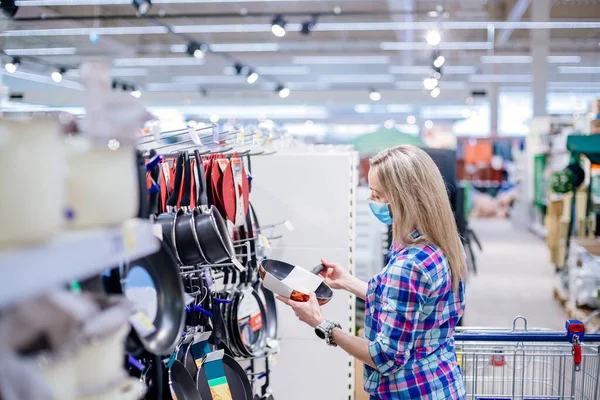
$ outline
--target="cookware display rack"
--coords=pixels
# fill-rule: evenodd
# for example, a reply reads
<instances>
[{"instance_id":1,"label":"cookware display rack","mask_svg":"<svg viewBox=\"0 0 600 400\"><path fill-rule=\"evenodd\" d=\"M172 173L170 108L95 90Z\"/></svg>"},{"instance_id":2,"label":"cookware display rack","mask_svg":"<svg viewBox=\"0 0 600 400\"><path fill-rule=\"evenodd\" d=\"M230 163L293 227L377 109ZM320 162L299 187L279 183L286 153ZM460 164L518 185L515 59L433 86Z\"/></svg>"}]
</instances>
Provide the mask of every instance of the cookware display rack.
<instances>
[{"instance_id":1,"label":"cookware display rack","mask_svg":"<svg viewBox=\"0 0 600 400\"><path fill-rule=\"evenodd\" d=\"M158 155L165 158L186 153L203 156L215 154L224 154L228 157L241 158L250 173L252 156L275 154L273 151L265 151L264 145L276 135L259 131L247 135L238 127L219 133L215 124L202 128L189 128L173 131L163 132L149 140L138 140L138 148L151 150L148 156L152 159ZM212 282L221 280L225 274L228 278L226 284L219 287L214 284L210 286L210 295L216 302L230 302L219 298L219 294L240 290L240 287L257 288L259 284L257 262L264 257L263 253L259 254L259 249L265 247L265 241L281 239L283 235L274 235L275 228L282 225L292 229L289 221L284 221L266 226L261 230L255 216L256 227L247 231L250 237L242 238L233 241L234 257L229 261L216 263L202 262L189 265L178 256L182 280L195 278L199 281L205 281L207 273ZM257 353L245 354L237 349L234 354L237 361L248 364L244 370L251 384L253 393L260 389L261 396L266 399L270 392L269 388L271 371L270 358L278 352L278 346L274 338L263 339L262 347ZM191 310L198 311L211 319L216 316L198 303L198 297L205 298L208 293L203 293L203 287L190 287L188 293L191 298L196 297ZM211 325L197 326L195 328L187 327L188 334L209 329ZM176 137L183 137L174 143L161 144L161 142ZM259 360L264 360L264 368L256 368ZM213 131L209 135L197 134L209 129ZM255 386L262 378L265 382L259 387ZM270 236L263 236L262 232L270 231ZM246 223L252 225L249 215ZM247 178L251 186L251 174ZM243 261L241 268L238 259ZM226 346L233 347L230 341ZM189 139L185 138L189 134Z\"/></svg>"}]
</instances>

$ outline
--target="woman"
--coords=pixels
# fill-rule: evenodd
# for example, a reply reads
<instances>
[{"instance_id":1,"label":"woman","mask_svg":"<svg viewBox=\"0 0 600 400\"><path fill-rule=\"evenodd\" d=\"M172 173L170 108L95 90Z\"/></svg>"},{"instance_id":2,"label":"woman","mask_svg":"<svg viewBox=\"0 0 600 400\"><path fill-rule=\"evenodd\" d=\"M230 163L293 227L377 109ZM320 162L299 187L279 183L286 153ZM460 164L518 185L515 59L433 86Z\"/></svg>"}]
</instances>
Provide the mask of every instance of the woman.
<instances>
[{"instance_id":1,"label":"woman","mask_svg":"<svg viewBox=\"0 0 600 400\"><path fill-rule=\"evenodd\" d=\"M304 304L284 298L278 298L290 306L301 320L314 328L318 336L327 340L328 344L340 347L348 353L365 363L365 389L373 399L462 399L466 397L462 374L456 358L453 336L455 327L464 311L464 279L466 275L466 262L444 182L436 165L424 151L412 146L398 146L386 150L371 159L368 177L371 192L369 203L371 210L381 222L392 225L394 242L389 263L381 272L366 283L349 274L343 267L322 260L325 270L321 274L332 288L346 290L365 300L365 339L350 335L336 323L325 319L314 295Z\"/></svg>"}]
</instances>

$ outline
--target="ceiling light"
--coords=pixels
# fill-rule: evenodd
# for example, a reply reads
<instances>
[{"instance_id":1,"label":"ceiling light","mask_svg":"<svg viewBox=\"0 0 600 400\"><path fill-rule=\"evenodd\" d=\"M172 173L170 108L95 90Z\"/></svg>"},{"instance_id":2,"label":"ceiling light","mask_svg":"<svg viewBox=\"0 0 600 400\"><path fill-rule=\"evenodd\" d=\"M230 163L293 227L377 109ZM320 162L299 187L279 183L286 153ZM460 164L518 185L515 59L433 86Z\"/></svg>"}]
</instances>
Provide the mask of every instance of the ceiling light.
<instances>
[{"instance_id":1,"label":"ceiling light","mask_svg":"<svg viewBox=\"0 0 600 400\"><path fill-rule=\"evenodd\" d=\"M600 73L600 67L588 66L559 66L558 69L559 73L566 74L593 74Z\"/></svg>"},{"instance_id":2,"label":"ceiling light","mask_svg":"<svg viewBox=\"0 0 600 400\"><path fill-rule=\"evenodd\" d=\"M235 74L238 75L245 75L249 68L240 63L235 63L234 66Z\"/></svg>"},{"instance_id":3,"label":"ceiling light","mask_svg":"<svg viewBox=\"0 0 600 400\"><path fill-rule=\"evenodd\" d=\"M434 125L433 121L432 120L428 120L424 122L424 125L426 129L432 129Z\"/></svg>"},{"instance_id":4,"label":"ceiling light","mask_svg":"<svg viewBox=\"0 0 600 400\"><path fill-rule=\"evenodd\" d=\"M5 16L9 19L11 19L15 15L18 10L18 6L15 5L15 0L2 0L0 3L0 9Z\"/></svg>"},{"instance_id":5,"label":"ceiling light","mask_svg":"<svg viewBox=\"0 0 600 400\"><path fill-rule=\"evenodd\" d=\"M372 88L369 94L369 97L372 101L377 102L381 100L382 96L380 92Z\"/></svg>"},{"instance_id":6,"label":"ceiling light","mask_svg":"<svg viewBox=\"0 0 600 400\"><path fill-rule=\"evenodd\" d=\"M423 82L425 89L430 90L436 88L439 82L438 79L434 78L425 78Z\"/></svg>"},{"instance_id":7,"label":"ceiling light","mask_svg":"<svg viewBox=\"0 0 600 400\"><path fill-rule=\"evenodd\" d=\"M432 98L436 98L440 95L441 91L439 87L434 87L430 92L430 94Z\"/></svg>"},{"instance_id":8,"label":"ceiling light","mask_svg":"<svg viewBox=\"0 0 600 400\"><path fill-rule=\"evenodd\" d=\"M253 84L258 80L259 76L255 71L250 70L247 76L247 81L249 84Z\"/></svg>"},{"instance_id":9,"label":"ceiling light","mask_svg":"<svg viewBox=\"0 0 600 400\"><path fill-rule=\"evenodd\" d=\"M279 97L283 99L287 98L290 94L291 93L290 89L282 85L279 85L276 90L278 93Z\"/></svg>"},{"instance_id":10,"label":"ceiling light","mask_svg":"<svg viewBox=\"0 0 600 400\"><path fill-rule=\"evenodd\" d=\"M142 96L142 92L138 89L134 87L132 87L132 91L130 92L131 96L135 97L136 98L140 98Z\"/></svg>"},{"instance_id":11,"label":"ceiling light","mask_svg":"<svg viewBox=\"0 0 600 400\"><path fill-rule=\"evenodd\" d=\"M145 16L149 11L151 7L151 1L149 0L133 0L132 3L135 9L138 16Z\"/></svg>"},{"instance_id":12,"label":"ceiling light","mask_svg":"<svg viewBox=\"0 0 600 400\"><path fill-rule=\"evenodd\" d=\"M52 72L51 77L51 78L54 82L59 83L62 81L63 77L63 75L66 71L66 69L65 68L61 68L57 71Z\"/></svg>"},{"instance_id":13,"label":"ceiling light","mask_svg":"<svg viewBox=\"0 0 600 400\"><path fill-rule=\"evenodd\" d=\"M284 20L282 15L276 15L272 22L271 30L274 35L278 37L284 37L286 33L286 28L285 30L286 22L285 20Z\"/></svg>"},{"instance_id":14,"label":"ceiling light","mask_svg":"<svg viewBox=\"0 0 600 400\"><path fill-rule=\"evenodd\" d=\"M410 115L406 118L406 122L411 125L415 124L416 122L416 117L414 115Z\"/></svg>"},{"instance_id":15,"label":"ceiling light","mask_svg":"<svg viewBox=\"0 0 600 400\"><path fill-rule=\"evenodd\" d=\"M192 56L197 59L203 59L206 53L209 49L207 45L196 42L190 42L187 47L186 52L191 56Z\"/></svg>"},{"instance_id":16,"label":"ceiling light","mask_svg":"<svg viewBox=\"0 0 600 400\"><path fill-rule=\"evenodd\" d=\"M493 49L493 42L445 42L439 44L438 48L441 50L488 50ZM429 43L417 42L382 42L380 45L381 50L426 50L430 48ZM320 30L323 30L321 25Z\"/></svg>"},{"instance_id":17,"label":"ceiling light","mask_svg":"<svg viewBox=\"0 0 600 400\"><path fill-rule=\"evenodd\" d=\"M434 67L439 68L441 68L445 62L445 58L443 55L439 55L434 61L433 63Z\"/></svg>"},{"instance_id":18,"label":"ceiling light","mask_svg":"<svg viewBox=\"0 0 600 400\"><path fill-rule=\"evenodd\" d=\"M241 8L240 13L241 16L244 16L248 14L248 10L245 8Z\"/></svg>"},{"instance_id":19,"label":"ceiling light","mask_svg":"<svg viewBox=\"0 0 600 400\"><path fill-rule=\"evenodd\" d=\"M340 6L336 6L333 8L333 12L336 16L337 15L341 14L342 10Z\"/></svg>"},{"instance_id":20,"label":"ceiling light","mask_svg":"<svg viewBox=\"0 0 600 400\"><path fill-rule=\"evenodd\" d=\"M511 64L530 63L533 61L533 57L528 55L508 55L504 56L500 55L496 55L492 56L481 56L480 61L485 64Z\"/></svg>"},{"instance_id":21,"label":"ceiling light","mask_svg":"<svg viewBox=\"0 0 600 400\"><path fill-rule=\"evenodd\" d=\"M437 30L429 30L427 34L426 39L428 44L432 46L436 46L440 44L441 40L441 35L439 31Z\"/></svg>"},{"instance_id":22,"label":"ceiling light","mask_svg":"<svg viewBox=\"0 0 600 400\"><path fill-rule=\"evenodd\" d=\"M532 81L532 75L524 74L483 74L479 75L473 75L469 77L470 82L485 83L492 83L496 82L501 83L528 83Z\"/></svg>"},{"instance_id":23,"label":"ceiling light","mask_svg":"<svg viewBox=\"0 0 600 400\"><path fill-rule=\"evenodd\" d=\"M213 123L217 123L219 121L220 117L218 114L211 114L209 118L209 120Z\"/></svg>"},{"instance_id":24,"label":"ceiling light","mask_svg":"<svg viewBox=\"0 0 600 400\"><path fill-rule=\"evenodd\" d=\"M582 60L580 56L547 56L547 62L550 63L556 64L565 63L578 63Z\"/></svg>"},{"instance_id":25,"label":"ceiling light","mask_svg":"<svg viewBox=\"0 0 600 400\"><path fill-rule=\"evenodd\" d=\"M395 121L393 119L389 119L384 122L384 127L388 129L392 129L395 125Z\"/></svg>"},{"instance_id":26,"label":"ceiling light","mask_svg":"<svg viewBox=\"0 0 600 400\"><path fill-rule=\"evenodd\" d=\"M8 49L4 49L4 54L11 56L34 56L57 55L72 55L76 54L77 49L74 47L62 47L54 48L22 48Z\"/></svg>"},{"instance_id":27,"label":"ceiling light","mask_svg":"<svg viewBox=\"0 0 600 400\"><path fill-rule=\"evenodd\" d=\"M441 75L442 76L440 71L435 71L432 73L432 77L437 80L441 79Z\"/></svg>"},{"instance_id":28,"label":"ceiling light","mask_svg":"<svg viewBox=\"0 0 600 400\"><path fill-rule=\"evenodd\" d=\"M318 16L314 14L310 20L302 23L302 24L300 32L302 35L309 35L314 27L316 25Z\"/></svg>"},{"instance_id":29,"label":"ceiling light","mask_svg":"<svg viewBox=\"0 0 600 400\"><path fill-rule=\"evenodd\" d=\"M355 112L358 113L363 114L371 112L372 107L368 104L356 104L354 108Z\"/></svg>"},{"instance_id":30,"label":"ceiling light","mask_svg":"<svg viewBox=\"0 0 600 400\"><path fill-rule=\"evenodd\" d=\"M306 125L304 126L310 127L314 126L314 122L311 120L306 120L304 124Z\"/></svg>"},{"instance_id":31,"label":"ceiling light","mask_svg":"<svg viewBox=\"0 0 600 400\"><path fill-rule=\"evenodd\" d=\"M474 98L470 96L466 98L466 104L470 105L474 104Z\"/></svg>"},{"instance_id":32,"label":"ceiling light","mask_svg":"<svg viewBox=\"0 0 600 400\"><path fill-rule=\"evenodd\" d=\"M292 58L292 63L295 64L321 65L340 64L388 64L390 61L390 57L386 56L297 56Z\"/></svg>"},{"instance_id":33,"label":"ceiling light","mask_svg":"<svg viewBox=\"0 0 600 400\"><path fill-rule=\"evenodd\" d=\"M16 72L20 63L20 58L16 57L13 57L11 61L7 62L5 65L5 69L8 73L12 73L11 74Z\"/></svg>"}]
</instances>

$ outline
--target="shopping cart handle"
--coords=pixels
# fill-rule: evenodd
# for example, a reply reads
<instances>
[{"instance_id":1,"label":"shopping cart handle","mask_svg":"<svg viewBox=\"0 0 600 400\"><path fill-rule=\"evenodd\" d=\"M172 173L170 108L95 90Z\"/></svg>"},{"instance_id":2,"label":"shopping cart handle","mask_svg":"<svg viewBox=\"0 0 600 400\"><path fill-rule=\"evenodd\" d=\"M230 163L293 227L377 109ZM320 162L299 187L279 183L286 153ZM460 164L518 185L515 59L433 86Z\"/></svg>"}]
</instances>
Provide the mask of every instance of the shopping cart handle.
<instances>
[{"instance_id":1,"label":"shopping cart handle","mask_svg":"<svg viewBox=\"0 0 600 400\"><path fill-rule=\"evenodd\" d=\"M494 342L496 341L501 342L560 342L571 343L571 336L566 333L558 332L539 333L527 332L485 333L486 332L476 333L470 333L456 333L454 337L456 341ZM585 334L584 339L585 343L595 342L600 342L600 334Z\"/></svg>"}]
</instances>

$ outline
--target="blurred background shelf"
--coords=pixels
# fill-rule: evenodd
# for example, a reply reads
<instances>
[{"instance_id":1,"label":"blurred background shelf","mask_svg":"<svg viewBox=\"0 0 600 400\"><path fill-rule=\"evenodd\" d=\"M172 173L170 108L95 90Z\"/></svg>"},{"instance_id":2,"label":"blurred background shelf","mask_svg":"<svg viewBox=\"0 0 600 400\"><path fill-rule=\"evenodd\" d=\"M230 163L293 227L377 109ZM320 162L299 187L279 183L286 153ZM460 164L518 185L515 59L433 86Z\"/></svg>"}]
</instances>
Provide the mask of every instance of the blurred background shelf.
<instances>
[{"instance_id":1,"label":"blurred background shelf","mask_svg":"<svg viewBox=\"0 0 600 400\"><path fill-rule=\"evenodd\" d=\"M159 239L153 234L153 224L149 221L133 219L119 227L93 230L64 232L52 241L31 247L24 247L0 252L0 270L2 274L0 281L0 308L9 306L27 298L39 295L75 280L86 278L99 273L106 268L118 265L122 261L133 260L155 252L159 247Z\"/></svg>"}]
</instances>

